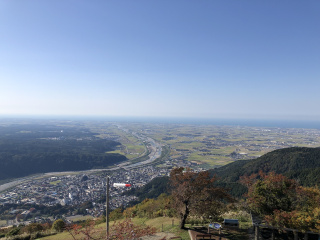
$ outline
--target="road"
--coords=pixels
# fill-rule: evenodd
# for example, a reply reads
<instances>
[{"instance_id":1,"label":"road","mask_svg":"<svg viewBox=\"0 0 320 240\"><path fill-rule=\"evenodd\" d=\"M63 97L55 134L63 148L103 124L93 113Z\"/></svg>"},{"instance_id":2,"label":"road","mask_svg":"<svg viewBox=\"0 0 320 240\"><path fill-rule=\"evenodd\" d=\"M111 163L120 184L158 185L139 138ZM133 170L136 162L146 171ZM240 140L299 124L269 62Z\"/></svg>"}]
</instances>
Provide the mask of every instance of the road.
<instances>
[{"instance_id":1,"label":"road","mask_svg":"<svg viewBox=\"0 0 320 240\"><path fill-rule=\"evenodd\" d=\"M149 137L141 135L139 135L140 140L146 141L144 142L150 146L149 148L150 152L148 155L148 159L144 161L132 164L129 162L122 163L116 166L116 167L104 169L94 169L79 171L54 172L45 173L34 176L29 177L25 177L20 179L9 182L5 184L0 185L0 192L4 191L8 189L23 183L27 181L31 181L32 179L42 177L46 177L58 175L62 175L79 174L84 173L82 174L104 171L112 171L117 170L122 168L127 170L151 163L161 156L162 148L160 144L158 143L153 139ZM135 133L131 133L136 137L139 136Z\"/></svg>"}]
</instances>

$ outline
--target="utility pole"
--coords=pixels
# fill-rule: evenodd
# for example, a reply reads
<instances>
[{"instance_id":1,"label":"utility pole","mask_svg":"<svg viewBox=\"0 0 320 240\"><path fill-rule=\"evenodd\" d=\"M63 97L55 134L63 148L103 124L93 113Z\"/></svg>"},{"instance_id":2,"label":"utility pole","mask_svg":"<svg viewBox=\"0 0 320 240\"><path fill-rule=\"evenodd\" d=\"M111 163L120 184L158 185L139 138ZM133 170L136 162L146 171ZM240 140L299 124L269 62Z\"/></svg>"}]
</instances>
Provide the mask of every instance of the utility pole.
<instances>
[{"instance_id":1,"label":"utility pole","mask_svg":"<svg viewBox=\"0 0 320 240\"><path fill-rule=\"evenodd\" d=\"M106 231L107 239L109 239L109 176L107 177L106 192Z\"/></svg>"},{"instance_id":2,"label":"utility pole","mask_svg":"<svg viewBox=\"0 0 320 240\"><path fill-rule=\"evenodd\" d=\"M109 211L110 213L109 204L109 199L110 197L109 192L109 188L110 184L109 181L110 179L108 175L107 179L106 188L106 232L107 240L109 240ZM115 183L114 182L113 187L130 187L131 185L132 184L120 183Z\"/></svg>"}]
</instances>

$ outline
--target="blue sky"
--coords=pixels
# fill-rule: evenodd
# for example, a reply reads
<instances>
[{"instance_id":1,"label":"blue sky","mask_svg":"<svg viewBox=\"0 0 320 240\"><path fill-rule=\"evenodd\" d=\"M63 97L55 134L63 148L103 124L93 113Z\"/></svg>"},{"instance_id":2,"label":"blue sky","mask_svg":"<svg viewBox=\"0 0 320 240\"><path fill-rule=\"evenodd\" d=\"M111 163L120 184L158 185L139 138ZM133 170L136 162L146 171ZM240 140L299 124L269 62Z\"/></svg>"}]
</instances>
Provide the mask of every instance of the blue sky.
<instances>
[{"instance_id":1,"label":"blue sky","mask_svg":"<svg viewBox=\"0 0 320 240\"><path fill-rule=\"evenodd\" d=\"M41 0L20 1L0 0L0 115L140 116L161 117L242 118L279 118L320 120L320 1L272 0L265 1L211 0L192 1L186 0L89 1Z\"/></svg>"}]
</instances>

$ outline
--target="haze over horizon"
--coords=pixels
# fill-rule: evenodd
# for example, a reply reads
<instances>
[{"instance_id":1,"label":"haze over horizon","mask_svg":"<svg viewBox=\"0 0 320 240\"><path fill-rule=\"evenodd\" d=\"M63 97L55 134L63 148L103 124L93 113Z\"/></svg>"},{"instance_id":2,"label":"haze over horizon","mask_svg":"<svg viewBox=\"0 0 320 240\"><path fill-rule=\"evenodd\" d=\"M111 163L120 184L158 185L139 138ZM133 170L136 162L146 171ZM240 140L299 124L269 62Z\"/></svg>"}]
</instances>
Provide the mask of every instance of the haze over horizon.
<instances>
[{"instance_id":1,"label":"haze over horizon","mask_svg":"<svg viewBox=\"0 0 320 240\"><path fill-rule=\"evenodd\" d=\"M108 116L200 118L251 118L320 120L319 104L320 74L320 2L315 0L307 1L240 1L145 1L51 1L0 1L0 115L79 116Z\"/></svg>"}]
</instances>

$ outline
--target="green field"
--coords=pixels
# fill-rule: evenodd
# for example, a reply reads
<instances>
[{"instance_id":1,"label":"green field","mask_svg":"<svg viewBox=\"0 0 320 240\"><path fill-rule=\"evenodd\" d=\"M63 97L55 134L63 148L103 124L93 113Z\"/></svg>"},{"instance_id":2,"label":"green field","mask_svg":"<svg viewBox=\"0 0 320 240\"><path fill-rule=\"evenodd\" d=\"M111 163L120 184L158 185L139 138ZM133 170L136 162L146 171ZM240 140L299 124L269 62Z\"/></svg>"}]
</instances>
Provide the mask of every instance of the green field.
<instances>
[{"instance_id":1,"label":"green field","mask_svg":"<svg viewBox=\"0 0 320 240\"><path fill-rule=\"evenodd\" d=\"M103 124L99 127L98 123L97 125L88 125L88 126L92 132L94 132L99 133L95 136L102 138L113 139L121 143L121 147L120 148L113 151L109 151L108 153L117 153L126 156L129 160L137 158L143 156L146 152L146 148L143 142L132 134L131 132L120 129L114 124Z\"/></svg>"},{"instance_id":2,"label":"green field","mask_svg":"<svg viewBox=\"0 0 320 240\"><path fill-rule=\"evenodd\" d=\"M58 180L56 181L50 182L51 185L56 185L60 183L61 181L62 180Z\"/></svg>"},{"instance_id":3,"label":"green field","mask_svg":"<svg viewBox=\"0 0 320 240\"><path fill-rule=\"evenodd\" d=\"M169 156L172 160L181 158L200 163L210 167L222 165L238 160L256 158L268 152L281 148L285 148L295 146L316 147L320 147L320 130L300 129L282 129L278 128L231 126L199 125L177 124L154 124L143 123L126 126L135 132L143 132L163 145L170 146L170 154Z\"/></svg>"},{"instance_id":4,"label":"green field","mask_svg":"<svg viewBox=\"0 0 320 240\"><path fill-rule=\"evenodd\" d=\"M89 215L84 216L82 215L77 215L75 216L67 217L68 220L72 220L74 222L80 221L84 221L90 219L94 218L93 217Z\"/></svg>"},{"instance_id":5,"label":"green field","mask_svg":"<svg viewBox=\"0 0 320 240\"><path fill-rule=\"evenodd\" d=\"M92 131L99 133L98 137L107 138L114 138L122 144L121 148L112 152L125 155L130 160L138 158L144 155L146 150L141 141L132 134L132 132L139 133L152 138L164 146L170 146L170 151L169 158L173 160L182 158L190 161L194 161L200 164L204 164L209 167L226 164L238 160L256 158L268 152L281 148L285 148L294 146L315 147L320 147L320 130L313 129L287 129L263 127L230 126L206 125L177 124L137 123L119 123L109 124L105 123L100 126L93 126Z\"/></svg>"}]
</instances>

